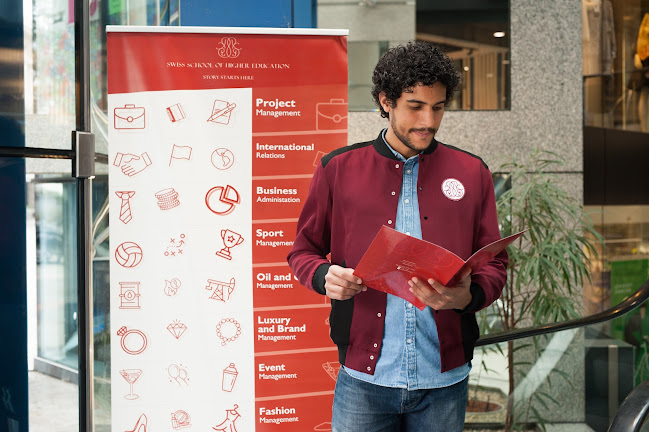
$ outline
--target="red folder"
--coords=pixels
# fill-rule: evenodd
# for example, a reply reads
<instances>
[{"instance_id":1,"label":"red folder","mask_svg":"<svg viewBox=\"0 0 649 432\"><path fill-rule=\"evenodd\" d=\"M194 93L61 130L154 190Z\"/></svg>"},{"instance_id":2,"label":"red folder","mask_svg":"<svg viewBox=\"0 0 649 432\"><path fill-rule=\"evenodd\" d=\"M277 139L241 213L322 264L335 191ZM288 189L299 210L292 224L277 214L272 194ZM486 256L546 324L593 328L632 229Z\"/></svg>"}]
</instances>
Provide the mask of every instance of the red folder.
<instances>
[{"instance_id":1,"label":"red folder","mask_svg":"<svg viewBox=\"0 0 649 432\"><path fill-rule=\"evenodd\" d=\"M408 281L415 277L424 280L433 279L445 286L455 286L468 267L472 274L492 259L526 231L523 231L496 241L485 246L476 252L466 261L462 259L449 250L437 245L399 232L383 225L355 269L354 274L362 279L364 285L373 289L395 295L411 303L422 311L426 306L410 292Z\"/></svg>"}]
</instances>

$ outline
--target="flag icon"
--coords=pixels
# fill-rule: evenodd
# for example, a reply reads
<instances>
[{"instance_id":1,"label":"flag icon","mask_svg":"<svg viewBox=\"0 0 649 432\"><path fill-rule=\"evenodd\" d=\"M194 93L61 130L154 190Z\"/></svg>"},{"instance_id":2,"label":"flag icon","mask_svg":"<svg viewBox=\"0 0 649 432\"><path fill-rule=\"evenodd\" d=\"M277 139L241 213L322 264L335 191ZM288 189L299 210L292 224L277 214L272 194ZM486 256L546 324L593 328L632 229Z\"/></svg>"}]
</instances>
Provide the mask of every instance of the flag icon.
<instances>
[{"instance_id":1,"label":"flag icon","mask_svg":"<svg viewBox=\"0 0 649 432\"><path fill-rule=\"evenodd\" d=\"M169 167L174 159L181 159L190 160L191 156L192 148L188 146L178 146L174 144L172 149Z\"/></svg>"}]
</instances>

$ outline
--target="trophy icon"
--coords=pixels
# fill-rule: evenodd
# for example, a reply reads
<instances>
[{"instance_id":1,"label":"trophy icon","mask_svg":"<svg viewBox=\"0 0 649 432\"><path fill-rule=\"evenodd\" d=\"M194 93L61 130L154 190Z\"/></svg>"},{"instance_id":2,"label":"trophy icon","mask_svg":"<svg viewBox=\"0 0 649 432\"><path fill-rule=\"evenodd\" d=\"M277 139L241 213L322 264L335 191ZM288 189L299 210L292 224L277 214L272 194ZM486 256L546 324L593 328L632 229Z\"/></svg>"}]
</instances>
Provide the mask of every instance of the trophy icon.
<instances>
[{"instance_id":1,"label":"trophy icon","mask_svg":"<svg viewBox=\"0 0 649 432\"><path fill-rule=\"evenodd\" d=\"M226 230L221 230L221 236L223 240L224 244L224 248L216 252L216 255L231 261L230 249L237 245L241 244L244 240L242 236L228 229Z\"/></svg>"}]
</instances>

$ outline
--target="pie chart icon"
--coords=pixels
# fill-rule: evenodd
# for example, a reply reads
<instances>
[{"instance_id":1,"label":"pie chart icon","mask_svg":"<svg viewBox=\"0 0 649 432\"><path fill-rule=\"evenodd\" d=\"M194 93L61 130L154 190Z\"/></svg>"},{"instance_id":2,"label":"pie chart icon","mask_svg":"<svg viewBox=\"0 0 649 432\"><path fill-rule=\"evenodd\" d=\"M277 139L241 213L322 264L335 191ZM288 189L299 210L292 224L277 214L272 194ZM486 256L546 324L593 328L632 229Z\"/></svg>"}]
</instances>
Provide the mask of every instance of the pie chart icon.
<instances>
[{"instance_id":1,"label":"pie chart icon","mask_svg":"<svg viewBox=\"0 0 649 432\"><path fill-rule=\"evenodd\" d=\"M233 187L229 185L224 186L215 186L208 191L205 198L205 202L210 211L219 215L229 215L240 202L240 197L238 191Z\"/></svg>"}]
</instances>

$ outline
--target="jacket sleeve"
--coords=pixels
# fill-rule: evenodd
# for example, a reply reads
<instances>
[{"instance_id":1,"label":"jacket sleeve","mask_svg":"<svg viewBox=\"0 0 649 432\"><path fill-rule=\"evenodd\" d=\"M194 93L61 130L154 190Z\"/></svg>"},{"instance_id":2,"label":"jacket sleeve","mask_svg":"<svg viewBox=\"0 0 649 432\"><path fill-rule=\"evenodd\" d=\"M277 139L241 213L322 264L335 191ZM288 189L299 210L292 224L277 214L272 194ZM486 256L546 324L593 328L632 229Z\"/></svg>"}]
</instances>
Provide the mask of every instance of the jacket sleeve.
<instances>
[{"instance_id":1,"label":"jacket sleeve","mask_svg":"<svg viewBox=\"0 0 649 432\"><path fill-rule=\"evenodd\" d=\"M330 253L332 201L331 189L326 177L325 170L321 162L317 168L310 185L309 192L298 220L296 238L287 258L290 267L301 284L308 288L321 294L325 294L324 283L324 278L331 264L326 257Z\"/></svg>"},{"instance_id":2,"label":"jacket sleeve","mask_svg":"<svg viewBox=\"0 0 649 432\"><path fill-rule=\"evenodd\" d=\"M505 285L507 278L508 255L505 249L493 259L472 275L471 291L472 295L472 302L461 312L475 312L487 307L499 298ZM477 241L472 250L476 251L488 244L501 238L498 221L494 187L491 173L485 167L482 171L482 197L480 217L475 229L474 237Z\"/></svg>"}]
</instances>

